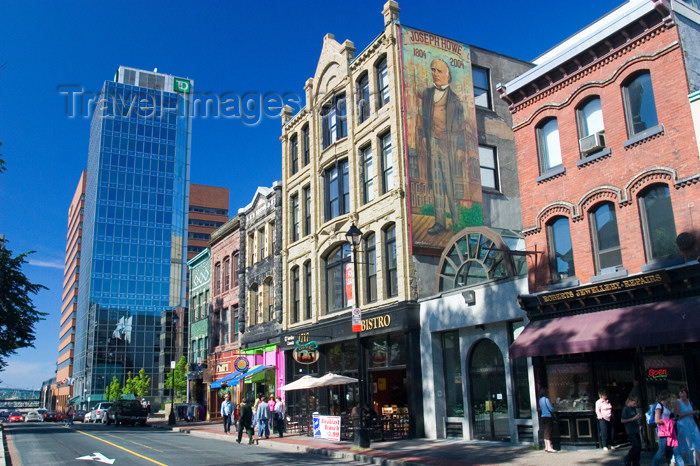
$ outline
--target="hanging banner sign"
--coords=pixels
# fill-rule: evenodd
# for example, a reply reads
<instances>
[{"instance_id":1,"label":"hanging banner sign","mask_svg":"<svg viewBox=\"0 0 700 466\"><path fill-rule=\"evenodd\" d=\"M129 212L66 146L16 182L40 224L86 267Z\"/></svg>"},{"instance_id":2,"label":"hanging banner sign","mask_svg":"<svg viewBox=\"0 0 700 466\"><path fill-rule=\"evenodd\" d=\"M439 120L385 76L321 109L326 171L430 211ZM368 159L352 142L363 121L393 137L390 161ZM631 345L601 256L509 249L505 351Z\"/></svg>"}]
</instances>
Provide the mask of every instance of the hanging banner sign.
<instances>
[{"instance_id":1,"label":"hanging banner sign","mask_svg":"<svg viewBox=\"0 0 700 466\"><path fill-rule=\"evenodd\" d=\"M241 357L236 358L234 362L234 366L237 371L244 373L248 371L249 367L249 363L247 359L247 358L241 356Z\"/></svg>"},{"instance_id":2,"label":"hanging banner sign","mask_svg":"<svg viewBox=\"0 0 700 466\"><path fill-rule=\"evenodd\" d=\"M361 310L358 308L354 308L352 311L352 332L360 332L362 331L362 327Z\"/></svg>"},{"instance_id":3,"label":"hanging banner sign","mask_svg":"<svg viewBox=\"0 0 700 466\"><path fill-rule=\"evenodd\" d=\"M347 306L354 306L353 291L353 267L351 263L347 263L345 267L345 284L347 300Z\"/></svg>"},{"instance_id":4,"label":"hanging banner sign","mask_svg":"<svg viewBox=\"0 0 700 466\"><path fill-rule=\"evenodd\" d=\"M293 359L297 362L301 364L312 364L318 361L319 357L318 344L314 341L310 341L303 344L298 341L296 343L297 347L292 352Z\"/></svg>"}]
</instances>

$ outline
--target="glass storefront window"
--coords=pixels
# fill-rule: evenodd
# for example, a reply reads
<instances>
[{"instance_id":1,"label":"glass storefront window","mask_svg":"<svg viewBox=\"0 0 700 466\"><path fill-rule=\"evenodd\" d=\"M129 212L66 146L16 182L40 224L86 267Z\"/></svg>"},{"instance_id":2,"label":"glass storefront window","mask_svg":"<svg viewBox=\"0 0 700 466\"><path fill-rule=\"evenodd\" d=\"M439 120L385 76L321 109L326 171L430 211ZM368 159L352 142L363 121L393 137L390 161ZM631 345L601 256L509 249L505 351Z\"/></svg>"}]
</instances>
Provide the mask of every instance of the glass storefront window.
<instances>
[{"instance_id":1,"label":"glass storefront window","mask_svg":"<svg viewBox=\"0 0 700 466\"><path fill-rule=\"evenodd\" d=\"M338 372L342 371L342 358L342 346L339 344L330 347L328 355L329 371L332 372Z\"/></svg>"},{"instance_id":2,"label":"glass storefront window","mask_svg":"<svg viewBox=\"0 0 700 466\"><path fill-rule=\"evenodd\" d=\"M593 393L592 379L592 375L589 363L571 363L569 364L551 364L546 367L547 374L549 397L555 407L559 411L593 411L595 402L597 399L597 393Z\"/></svg>"},{"instance_id":3,"label":"glass storefront window","mask_svg":"<svg viewBox=\"0 0 700 466\"><path fill-rule=\"evenodd\" d=\"M390 357L389 364L390 366L405 365L407 361L406 360L406 339L404 334L396 333L398 334L392 334L389 336L390 346Z\"/></svg>"},{"instance_id":4,"label":"glass storefront window","mask_svg":"<svg viewBox=\"0 0 700 466\"><path fill-rule=\"evenodd\" d=\"M459 341L459 335L457 331L452 331L443 333L442 338L445 393L446 415L462 417L464 412L462 382L461 359Z\"/></svg>"},{"instance_id":5,"label":"glass storefront window","mask_svg":"<svg viewBox=\"0 0 700 466\"><path fill-rule=\"evenodd\" d=\"M398 366L406 365L406 338L404 334L400 333L395 333L376 337L370 339L370 346L369 348L371 352L369 364L369 368L374 368Z\"/></svg>"},{"instance_id":6,"label":"glass storefront window","mask_svg":"<svg viewBox=\"0 0 700 466\"><path fill-rule=\"evenodd\" d=\"M514 413L515 417L521 419L530 419L532 415L530 400L529 382L527 360L526 358L511 359L512 376L513 378L515 408ZM511 323L511 344L518 337L523 330L525 325L523 321Z\"/></svg>"},{"instance_id":7,"label":"glass storefront window","mask_svg":"<svg viewBox=\"0 0 700 466\"><path fill-rule=\"evenodd\" d=\"M370 356L369 367L374 368L387 366L388 357L387 344L387 340L385 336L381 336L383 337L378 337L371 340L370 350L371 352Z\"/></svg>"},{"instance_id":8,"label":"glass storefront window","mask_svg":"<svg viewBox=\"0 0 700 466\"><path fill-rule=\"evenodd\" d=\"M688 385L684 362L682 355L657 355L644 357L644 365L643 382L646 387L647 393L647 403L653 402L661 391L668 390L672 396L677 396L678 388Z\"/></svg>"}]
</instances>

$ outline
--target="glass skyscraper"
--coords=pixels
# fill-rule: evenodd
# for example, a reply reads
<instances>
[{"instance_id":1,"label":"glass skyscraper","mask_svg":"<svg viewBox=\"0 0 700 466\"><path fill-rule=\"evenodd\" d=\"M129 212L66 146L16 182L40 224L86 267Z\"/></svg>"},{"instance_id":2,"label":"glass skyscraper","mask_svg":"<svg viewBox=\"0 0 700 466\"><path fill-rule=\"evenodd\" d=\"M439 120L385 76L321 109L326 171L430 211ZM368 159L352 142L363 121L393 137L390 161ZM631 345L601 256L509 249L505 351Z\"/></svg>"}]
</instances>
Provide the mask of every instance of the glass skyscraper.
<instances>
[{"instance_id":1,"label":"glass skyscraper","mask_svg":"<svg viewBox=\"0 0 700 466\"><path fill-rule=\"evenodd\" d=\"M142 367L151 378L151 400L158 396L161 315L163 311L186 305L187 216L189 201L190 145L191 136L190 101L193 82L188 79L121 66L112 81L106 81L98 98L91 123L76 323L74 400L84 405L102 400L107 387L116 376L122 386L129 371L135 376Z\"/></svg>"}]
</instances>

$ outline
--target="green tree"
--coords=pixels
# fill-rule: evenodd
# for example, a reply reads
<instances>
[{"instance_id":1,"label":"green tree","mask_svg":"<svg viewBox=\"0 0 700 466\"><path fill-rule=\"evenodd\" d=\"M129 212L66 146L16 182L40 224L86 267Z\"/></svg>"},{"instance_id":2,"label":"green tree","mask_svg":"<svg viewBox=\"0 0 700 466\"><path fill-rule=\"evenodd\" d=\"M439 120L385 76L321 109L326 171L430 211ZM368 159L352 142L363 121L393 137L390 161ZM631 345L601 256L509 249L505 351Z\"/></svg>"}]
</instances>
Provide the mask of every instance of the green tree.
<instances>
[{"instance_id":1,"label":"green tree","mask_svg":"<svg viewBox=\"0 0 700 466\"><path fill-rule=\"evenodd\" d=\"M187 364L186 358L182 356L176 365L175 369L170 371L167 375L166 380L165 388L172 388L172 379L174 374L175 380L175 393L181 397L186 394L187 386L187 378L186 374Z\"/></svg>"},{"instance_id":2,"label":"green tree","mask_svg":"<svg viewBox=\"0 0 700 466\"><path fill-rule=\"evenodd\" d=\"M45 313L36 310L30 295L36 294L42 289L48 289L43 285L31 283L22 271L22 265L27 262L26 257L35 251L27 252L12 258L12 252L0 245L0 371L6 366L6 358L15 353L19 348L32 347L36 337L34 327L37 322L44 319Z\"/></svg>"},{"instance_id":3,"label":"green tree","mask_svg":"<svg viewBox=\"0 0 700 466\"><path fill-rule=\"evenodd\" d=\"M138 375L133 378L131 372L128 372L128 376L125 385L122 389L122 394L134 394L135 396L144 397L149 393L151 386L151 378L145 373L145 369L141 368Z\"/></svg>"},{"instance_id":4,"label":"green tree","mask_svg":"<svg viewBox=\"0 0 700 466\"><path fill-rule=\"evenodd\" d=\"M107 387L104 395L107 401L113 401L120 398L122 391L119 380L114 376L112 381L108 387Z\"/></svg>"}]
</instances>

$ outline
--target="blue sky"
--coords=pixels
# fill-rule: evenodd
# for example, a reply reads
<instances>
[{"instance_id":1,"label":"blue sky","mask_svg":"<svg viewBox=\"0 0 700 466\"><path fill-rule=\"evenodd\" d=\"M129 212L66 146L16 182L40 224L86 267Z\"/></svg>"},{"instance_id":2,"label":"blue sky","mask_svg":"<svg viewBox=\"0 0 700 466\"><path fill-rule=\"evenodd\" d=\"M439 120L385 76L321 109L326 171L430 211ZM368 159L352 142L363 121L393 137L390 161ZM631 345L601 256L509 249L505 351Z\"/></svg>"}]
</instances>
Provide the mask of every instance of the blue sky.
<instances>
[{"instance_id":1,"label":"blue sky","mask_svg":"<svg viewBox=\"0 0 700 466\"><path fill-rule=\"evenodd\" d=\"M333 2L319 1L299 2L171 1L63 1L3 0L0 4L0 104L0 150L8 168L0 177L0 233L5 235L14 254L35 249L25 270L31 280L49 287L33 299L36 307L49 315L37 327L35 348L23 349L10 358L6 370L0 373L0 387L35 388L54 375L57 353L67 218L67 211L82 170L86 167L89 135L89 118L67 117L65 95L59 94L59 86L77 86L96 93L121 65L193 78L196 92L303 94L303 83L314 74L324 35L331 32L340 43L349 38L360 52L383 30L382 1ZM418 0L399 1L401 23L524 60L531 60L622 3L622 0L591 0L587 2L498 0L488 2L442 1L434 11ZM197 118L193 124L191 182L229 187L231 213L249 203L257 186L269 186L281 177L280 118L263 118L258 125L246 125L236 119Z\"/></svg>"}]
</instances>

